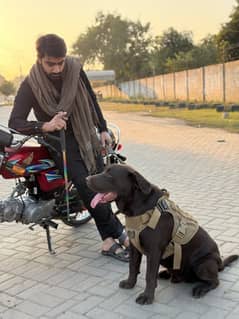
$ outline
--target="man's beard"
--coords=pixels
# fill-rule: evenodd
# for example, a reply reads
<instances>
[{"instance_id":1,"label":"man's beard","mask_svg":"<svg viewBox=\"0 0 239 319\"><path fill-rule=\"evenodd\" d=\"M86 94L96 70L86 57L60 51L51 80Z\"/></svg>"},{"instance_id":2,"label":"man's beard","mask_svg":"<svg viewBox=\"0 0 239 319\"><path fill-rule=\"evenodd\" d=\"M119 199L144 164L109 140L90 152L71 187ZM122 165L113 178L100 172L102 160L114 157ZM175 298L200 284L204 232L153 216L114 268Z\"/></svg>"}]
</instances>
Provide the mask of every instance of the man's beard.
<instances>
[{"instance_id":1,"label":"man's beard","mask_svg":"<svg viewBox=\"0 0 239 319\"><path fill-rule=\"evenodd\" d=\"M52 73L48 74L48 77L53 80L57 80L62 78L62 72L58 73Z\"/></svg>"}]
</instances>

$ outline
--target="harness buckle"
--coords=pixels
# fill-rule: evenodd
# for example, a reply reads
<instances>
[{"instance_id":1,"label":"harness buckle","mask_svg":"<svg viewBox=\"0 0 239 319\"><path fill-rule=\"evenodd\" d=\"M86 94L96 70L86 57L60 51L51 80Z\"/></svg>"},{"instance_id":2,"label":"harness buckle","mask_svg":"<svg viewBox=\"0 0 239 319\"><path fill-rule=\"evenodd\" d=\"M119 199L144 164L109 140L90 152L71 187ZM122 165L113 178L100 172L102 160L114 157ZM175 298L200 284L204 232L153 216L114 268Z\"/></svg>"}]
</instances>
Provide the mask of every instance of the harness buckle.
<instances>
[{"instance_id":1,"label":"harness buckle","mask_svg":"<svg viewBox=\"0 0 239 319\"><path fill-rule=\"evenodd\" d=\"M185 235L185 233L179 230L178 230L175 235L175 237L178 237L179 239L183 239Z\"/></svg>"},{"instance_id":2,"label":"harness buckle","mask_svg":"<svg viewBox=\"0 0 239 319\"><path fill-rule=\"evenodd\" d=\"M185 237L186 231L186 227L185 223L181 222L176 232L175 237L179 237L177 238L182 239Z\"/></svg>"}]
</instances>

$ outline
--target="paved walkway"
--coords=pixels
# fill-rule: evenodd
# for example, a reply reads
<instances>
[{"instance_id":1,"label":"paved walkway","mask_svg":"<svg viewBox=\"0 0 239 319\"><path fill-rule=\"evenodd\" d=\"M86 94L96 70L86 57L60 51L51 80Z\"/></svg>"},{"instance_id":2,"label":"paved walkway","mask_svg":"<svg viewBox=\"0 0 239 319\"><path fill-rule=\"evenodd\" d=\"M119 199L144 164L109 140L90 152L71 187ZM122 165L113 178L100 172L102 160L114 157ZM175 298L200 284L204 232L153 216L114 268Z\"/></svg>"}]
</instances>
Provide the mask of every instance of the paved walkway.
<instances>
[{"instance_id":1,"label":"paved walkway","mask_svg":"<svg viewBox=\"0 0 239 319\"><path fill-rule=\"evenodd\" d=\"M54 256L48 254L44 230L37 228L33 232L23 225L0 223L0 318L25 319L36 318L47 319L56 318L63 319L100 318L109 319L152 318L204 319L219 318L235 319L239 317L239 266L238 262L220 274L221 285L205 297L198 300L191 297L192 284L174 284L160 280L157 290L154 305L140 306L133 301L144 286L145 266L144 264L136 286L133 290L123 290L118 288L118 282L127 276L128 265L100 255L101 244L94 223L90 222L79 229L73 229L60 223L57 231L52 231L53 244L57 252ZM227 133L221 130L185 126L182 122L175 120L159 119L133 114L122 114L111 112L104 113L109 121L119 125L122 131L122 141L124 145L124 153L128 158L128 163L136 168L151 181L169 190L172 198L184 209L193 213L219 244L222 254L239 253L239 198L238 194L239 178L239 135ZM0 180L0 194L3 198L8 193L12 183ZM0 111L1 124L6 122L10 108L2 107Z\"/></svg>"}]
</instances>

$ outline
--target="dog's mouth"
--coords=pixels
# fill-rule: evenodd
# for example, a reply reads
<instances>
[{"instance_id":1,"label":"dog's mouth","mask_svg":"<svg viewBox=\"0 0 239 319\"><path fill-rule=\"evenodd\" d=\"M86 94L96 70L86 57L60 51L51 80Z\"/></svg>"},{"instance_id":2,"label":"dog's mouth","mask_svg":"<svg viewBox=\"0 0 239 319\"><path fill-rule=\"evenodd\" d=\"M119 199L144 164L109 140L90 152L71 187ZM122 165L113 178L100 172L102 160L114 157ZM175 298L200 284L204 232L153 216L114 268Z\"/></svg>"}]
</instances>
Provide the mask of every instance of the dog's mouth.
<instances>
[{"instance_id":1,"label":"dog's mouth","mask_svg":"<svg viewBox=\"0 0 239 319\"><path fill-rule=\"evenodd\" d=\"M114 201L117 197L117 193L115 192L109 192L107 193L97 193L92 199L90 204L92 208L94 208L99 204L107 203L110 202Z\"/></svg>"}]
</instances>

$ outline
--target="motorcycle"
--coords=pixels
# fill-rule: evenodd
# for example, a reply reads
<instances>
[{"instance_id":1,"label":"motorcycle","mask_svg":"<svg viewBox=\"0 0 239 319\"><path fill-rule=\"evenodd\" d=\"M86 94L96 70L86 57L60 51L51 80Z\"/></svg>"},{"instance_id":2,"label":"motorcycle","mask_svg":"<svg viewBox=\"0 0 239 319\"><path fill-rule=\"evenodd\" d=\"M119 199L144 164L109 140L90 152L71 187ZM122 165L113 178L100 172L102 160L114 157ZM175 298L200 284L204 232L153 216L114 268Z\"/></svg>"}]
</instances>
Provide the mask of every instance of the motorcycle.
<instances>
[{"instance_id":1,"label":"motorcycle","mask_svg":"<svg viewBox=\"0 0 239 319\"><path fill-rule=\"evenodd\" d=\"M49 134L34 136L23 136L13 130L1 127L5 129L0 129L0 175L5 179L15 179L15 186L11 194L7 199L0 201L0 222L20 222L23 224L30 225L29 229L34 230L34 227L38 225L45 229L47 238L48 249L51 254L55 253L52 248L50 232L50 227L57 229L58 225L55 220L60 220L67 225L73 227L78 227L86 223L91 219L91 215L85 207L80 195L77 190L71 182L67 183L63 176L59 174L58 170L47 149L52 148L49 139L60 139L53 135ZM119 141L120 137L120 132L118 127L111 124L109 130L112 140L112 144L110 148L102 149L102 154L105 166L111 163L122 163L127 159L120 153L122 146ZM35 141L35 145L28 145L30 140ZM16 140L16 133L18 137Z\"/></svg>"}]
</instances>

